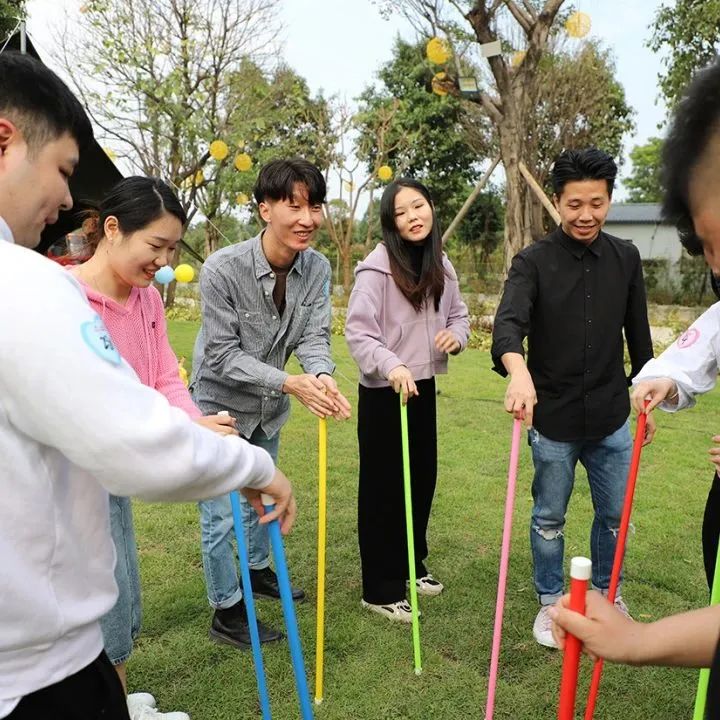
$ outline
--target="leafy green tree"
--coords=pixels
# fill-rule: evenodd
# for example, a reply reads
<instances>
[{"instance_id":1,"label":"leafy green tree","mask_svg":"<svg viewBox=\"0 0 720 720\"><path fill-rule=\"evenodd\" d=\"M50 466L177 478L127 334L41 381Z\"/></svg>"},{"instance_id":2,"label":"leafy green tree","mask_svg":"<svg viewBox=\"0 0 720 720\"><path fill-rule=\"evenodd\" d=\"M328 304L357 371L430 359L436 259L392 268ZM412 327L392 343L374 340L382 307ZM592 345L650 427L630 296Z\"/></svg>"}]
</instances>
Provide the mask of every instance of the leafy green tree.
<instances>
[{"instance_id":1,"label":"leafy green tree","mask_svg":"<svg viewBox=\"0 0 720 720\"><path fill-rule=\"evenodd\" d=\"M370 166L375 162L377 147L374 129L376 114L396 102L398 106L393 122L388 129L388 141L396 147L387 156L387 162L395 171L412 176L426 183L431 189L440 222L446 227L463 202L469 184L477 180L479 173L479 162L488 154L487 126L481 142L477 140L478 134L470 135L466 127L467 118L460 98L451 95L439 96L431 91L433 71L425 57L425 41L413 44L399 38L395 42L392 59L378 71L378 83L369 86L359 98L358 128L360 132L358 147L360 157Z\"/></svg>"},{"instance_id":2,"label":"leafy green tree","mask_svg":"<svg viewBox=\"0 0 720 720\"><path fill-rule=\"evenodd\" d=\"M681 98L683 90L690 80L696 70L705 66L714 60L720 50L720 0L675 0L660 6L651 25L652 34L647 44L650 49L661 55L664 69L659 75L659 84L661 93L669 107L674 106Z\"/></svg>"},{"instance_id":3,"label":"leafy green tree","mask_svg":"<svg viewBox=\"0 0 720 720\"><path fill-rule=\"evenodd\" d=\"M18 20L25 17L26 13L26 0L0 0L0 46L4 43L5 38L17 27Z\"/></svg>"},{"instance_id":4,"label":"leafy green tree","mask_svg":"<svg viewBox=\"0 0 720 720\"><path fill-rule=\"evenodd\" d=\"M661 201L662 193L660 172L661 166L661 151L663 142L660 138L652 137L643 145L636 145L630 153L630 158L632 165L632 171L629 177L623 181L628 191L628 198L630 202L637 202L656 203Z\"/></svg>"}]
</instances>

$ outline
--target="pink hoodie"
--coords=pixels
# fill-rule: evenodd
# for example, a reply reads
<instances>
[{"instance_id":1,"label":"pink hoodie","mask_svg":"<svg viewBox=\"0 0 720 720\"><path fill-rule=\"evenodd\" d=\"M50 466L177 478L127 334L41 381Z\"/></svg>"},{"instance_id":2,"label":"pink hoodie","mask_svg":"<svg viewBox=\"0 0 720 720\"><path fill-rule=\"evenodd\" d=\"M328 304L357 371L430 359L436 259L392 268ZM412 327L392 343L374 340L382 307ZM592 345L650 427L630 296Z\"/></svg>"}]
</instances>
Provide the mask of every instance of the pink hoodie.
<instances>
[{"instance_id":1,"label":"pink hoodie","mask_svg":"<svg viewBox=\"0 0 720 720\"><path fill-rule=\"evenodd\" d=\"M163 302L159 292L153 287L132 289L126 304L122 305L96 291L76 277L81 283L91 305L101 317L107 328L113 341L121 355L135 371L142 383L162 393L170 404L183 410L192 418L201 417L202 413L194 404L187 389L179 376L178 361L168 341Z\"/></svg>"},{"instance_id":2,"label":"pink hoodie","mask_svg":"<svg viewBox=\"0 0 720 720\"><path fill-rule=\"evenodd\" d=\"M436 333L447 327L460 342L461 350L465 348L469 335L468 310L460 295L457 276L447 256L442 256L446 273L444 290L437 312L432 299L426 300L420 312L416 311L397 286L392 277L387 249L381 242L355 269L355 283L349 300L345 328L345 336L352 356L361 371L360 383L367 387L387 387L387 375L398 365L406 365L416 381L447 372L448 354L436 350L434 340Z\"/></svg>"}]
</instances>

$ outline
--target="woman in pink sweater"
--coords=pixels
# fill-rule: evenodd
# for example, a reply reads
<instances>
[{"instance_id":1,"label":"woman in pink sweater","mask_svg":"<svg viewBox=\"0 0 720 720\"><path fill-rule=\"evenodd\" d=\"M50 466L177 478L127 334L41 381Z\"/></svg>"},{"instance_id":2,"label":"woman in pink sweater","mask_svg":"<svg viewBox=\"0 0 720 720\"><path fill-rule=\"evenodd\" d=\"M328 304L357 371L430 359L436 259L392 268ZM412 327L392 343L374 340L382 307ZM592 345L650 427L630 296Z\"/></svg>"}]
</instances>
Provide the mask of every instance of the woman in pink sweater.
<instances>
[{"instance_id":1,"label":"woman in pink sweater","mask_svg":"<svg viewBox=\"0 0 720 720\"><path fill-rule=\"evenodd\" d=\"M133 368L142 382L164 394L170 404L187 413L199 423L223 434L235 433L233 419L225 416L203 416L193 402L179 375L177 359L168 341L162 297L152 285L156 270L169 263L182 236L186 215L178 199L165 183L156 178L130 177L117 184L102 201L97 217L91 217L83 223L88 239L96 248L93 256L85 263L70 270L83 286L91 304L102 318L120 354ZM141 613L140 580L130 498L110 496L111 529L117 556L115 575L119 590L117 605L101 620L106 652L126 688L126 663L140 630ZM158 713L152 694L136 692L127 699L132 720L189 720L186 713Z\"/></svg>"}]
</instances>

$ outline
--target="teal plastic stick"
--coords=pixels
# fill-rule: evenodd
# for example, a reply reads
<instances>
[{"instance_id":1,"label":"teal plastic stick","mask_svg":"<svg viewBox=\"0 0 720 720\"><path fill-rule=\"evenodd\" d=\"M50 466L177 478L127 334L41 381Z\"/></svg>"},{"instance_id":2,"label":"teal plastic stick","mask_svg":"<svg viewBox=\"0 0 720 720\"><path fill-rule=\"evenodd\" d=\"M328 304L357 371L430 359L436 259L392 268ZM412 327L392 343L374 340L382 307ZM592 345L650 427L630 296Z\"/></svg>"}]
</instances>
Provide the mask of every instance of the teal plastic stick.
<instances>
[{"instance_id":1,"label":"teal plastic stick","mask_svg":"<svg viewBox=\"0 0 720 720\"><path fill-rule=\"evenodd\" d=\"M703 668L700 672L693 716L693 720L704 720L706 703L709 684L710 672L710 668ZM710 602L711 606L720 603L720 543L719 541L713 580Z\"/></svg>"},{"instance_id":2,"label":"teal plastic stick","mask_svg":"<svg viewBox=\"0 0 720 720\"><path fill-rule=\"evenodd\" d=\"M402 393L400 393L400 404L402 447L405 509L407 536L409 580L412 617L412 627L415 674L419 675L422 671L420 641L418 604L416 580L414 542L411 483L407 411L407 407L402 401Z\"/></svg>"}]
</instances>

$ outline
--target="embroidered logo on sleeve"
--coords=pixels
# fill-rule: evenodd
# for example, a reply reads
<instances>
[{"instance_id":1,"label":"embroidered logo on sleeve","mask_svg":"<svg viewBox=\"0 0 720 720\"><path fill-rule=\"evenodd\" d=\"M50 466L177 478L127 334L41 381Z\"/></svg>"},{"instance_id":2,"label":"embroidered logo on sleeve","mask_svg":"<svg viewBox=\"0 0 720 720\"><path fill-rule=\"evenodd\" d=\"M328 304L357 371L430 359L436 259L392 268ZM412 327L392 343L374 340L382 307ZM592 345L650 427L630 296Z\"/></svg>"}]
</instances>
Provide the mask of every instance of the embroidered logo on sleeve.
<instances>
[{"instance_id":1,"label":"embroidered logo on sleeve","mask_svg":"<svg viewBox=\"0 0 720 720\"><path fill-rule=\"evenodd\" d=\"M698 329L691 327L680 336L677 341L677 346L681 349L686 349L692 346L700 338L700 333Z\"/></svg>"},{"instance_id":2,"label":"embroidered logo on sleeve","mask_svg":"<svg viewBox=\"0 0 720 720\"><path fill-rule=\"evenodd\" d=\"M90 349L102 359L114 365L120 365L121 359L119 352L113 343L109 333L100 317L96 315L94 319L86 322L81 325L81 334L83 339Z\"/></svg>"}]
</instances>

